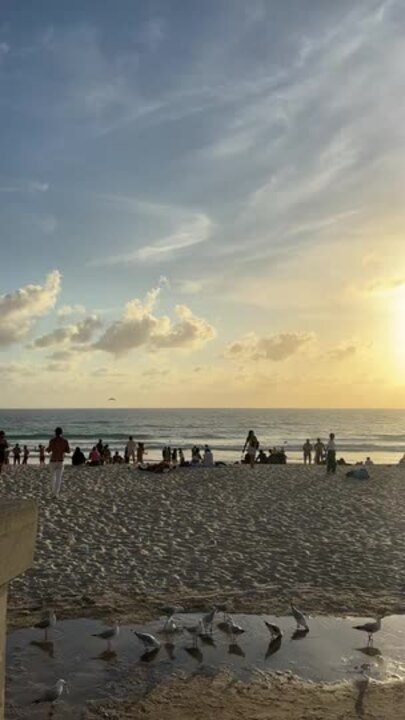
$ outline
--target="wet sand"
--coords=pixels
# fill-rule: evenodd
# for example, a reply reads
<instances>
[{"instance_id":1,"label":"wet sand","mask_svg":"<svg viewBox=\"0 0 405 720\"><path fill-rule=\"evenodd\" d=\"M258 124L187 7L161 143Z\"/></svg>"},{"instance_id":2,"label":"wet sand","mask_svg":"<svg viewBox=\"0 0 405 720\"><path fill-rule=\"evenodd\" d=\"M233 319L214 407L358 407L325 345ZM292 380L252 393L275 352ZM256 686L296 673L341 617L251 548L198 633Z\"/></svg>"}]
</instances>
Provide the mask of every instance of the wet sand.
<instances>
[{"instance_id":1,"label":"wet sand","mask_svg":"<svg viewBox=\"0 0 405 720\"><path fill-rule=\"evenodd\" d=\"M62 495L57 501L50 498L48 470L31 467L10 468L0 476L0 496L36 497L40 516L35 566L11 584L9 598L9 625L30 625L44 607L53 606L60 617L87 616L138 622L154 617L161 602L169 601L181 604L187 609L198 610L219 602L226 603L231 610L286 614L291 596L307 612L371 615L405 610L405 467L373 466L370 482L345 479L345 468L339 468L336 476L327 477L324 468L293 465L256 467L253 471L245 467L181 469L162 476L141 472L132 467L66 469ZM211 717L202 708L187 716L187 698L202 690L192 684L216 681L202 678L180 687L171 684L173 699L180 693L177 714L172 714L177 702L163 700L168 688L157 689L149 699L141 717L160 718ZM240 717L266 717L267 694L277 692L272 680L269 688L260 690L254 716L245 710L252 698L251 690L239 689ZM351 717L344 709L347 695L353 708L354 689L349 687L336 694L343 709L328 718ZM231 718L237 684L225 692L227 708L220 717ZM331 690L299 688L302 702L320 693L331 699ZM138 710L131 706L126 716L123 705L113 717L138 717ZM276 715L273 710L270 716L283 718L284 688ZM324 717L319 694L319 715L297 715L293 717ZM288 706L294 701L295 690L288 690ZM390 717L388 709L383 713L363 717ZM383 697L392 698L386 688Z\"/></svg>"}]
</instances>

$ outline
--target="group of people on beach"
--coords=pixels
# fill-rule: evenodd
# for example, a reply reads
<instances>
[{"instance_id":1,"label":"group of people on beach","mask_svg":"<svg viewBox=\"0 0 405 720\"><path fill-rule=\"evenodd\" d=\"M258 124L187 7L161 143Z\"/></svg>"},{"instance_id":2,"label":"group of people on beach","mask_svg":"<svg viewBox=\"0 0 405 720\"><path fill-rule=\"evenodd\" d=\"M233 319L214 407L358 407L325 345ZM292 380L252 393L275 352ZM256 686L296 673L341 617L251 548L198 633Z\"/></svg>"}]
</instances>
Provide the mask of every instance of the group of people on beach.
<instances>
[{"instance_id":1,"label":"group of people on beach","mask_svg":"<svg viewBox=\"0 0 405 720\"><path fill-rule=\"evenodd\" d=\"M269 456L260 448L260 444L254 431L250 430L248 434L244 445L242 451L243 462L247 463L253 468L256 463L261 464L285 464L287 459L284 448L276 449L278 448L269 449ZM308 438L303 446L304 464L311 464L312 460L312 452L315 451L315 464L325 464L327 473L335 473L337 464L336 457L335 433L330 433L327 443L325 444L318 438L313 446Z\"/></svg>"}]
</instances>

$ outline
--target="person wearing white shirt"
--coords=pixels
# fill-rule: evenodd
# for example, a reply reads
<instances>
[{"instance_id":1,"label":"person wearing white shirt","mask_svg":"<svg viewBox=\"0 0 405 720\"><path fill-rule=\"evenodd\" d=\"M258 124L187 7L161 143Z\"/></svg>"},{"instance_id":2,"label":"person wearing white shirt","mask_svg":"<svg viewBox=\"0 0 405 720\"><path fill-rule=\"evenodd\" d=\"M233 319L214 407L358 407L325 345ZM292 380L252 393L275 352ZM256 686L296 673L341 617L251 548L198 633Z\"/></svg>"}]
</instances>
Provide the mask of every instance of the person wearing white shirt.
<instances>
[{"instance_id":1,"label":"person wearing white shirt","mask_svg":"<svg viewBox=\"0 0 405 720\"><path fill-rule=\"evenodd\" d=\"M204 449L203 466L208 467L213 467L214 465L214 461L213 454L210 448L206 445Z\"/></svg>"},{"instance_id":2,"label":"person wearing white shirt","mask_svg":"<svg viewBox=\"0 0 405 720\"><path fill-rule=\"evenodd\" d=\"M326 463L327 467L326 469L328 474L336 472L336 454L335 435L334 433L330 433L328 441L326 447Z\"/></svg>"}]
</instances>

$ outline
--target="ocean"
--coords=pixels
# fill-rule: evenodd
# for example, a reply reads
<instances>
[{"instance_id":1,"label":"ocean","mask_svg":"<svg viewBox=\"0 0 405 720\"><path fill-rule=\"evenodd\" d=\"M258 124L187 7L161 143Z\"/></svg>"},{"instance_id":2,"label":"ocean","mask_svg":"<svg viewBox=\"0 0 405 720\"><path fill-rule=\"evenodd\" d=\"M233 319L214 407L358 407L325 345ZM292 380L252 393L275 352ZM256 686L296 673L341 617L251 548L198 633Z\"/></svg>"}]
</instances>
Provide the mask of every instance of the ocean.
<instances>
[{"instance_id":1,"label":"ocean","mask_svg":"<svg viewBox=\"0 0 405 720\"><path fill-rule=\"evenodd\" d=\"M148 452L147 461L161 458L161 448L166 444L182 448L187 452L194 445L203 446L206 442L214 452L215 459L231 462L239 460L246 435L249 429L255 430L261 446L265 449L284 445L289 461L302 461L301 447L307 438L327 440L329 432L335 432L339 458L343 456L348 463L363 460L369 455L375 463L397 463L405 451L405 410L323 409L109 409L56 409L0 410L0 428L5 431L10 445L18 442L31 450L30 462L35 462L37 445L47 443L56 425L61 425L72 447L80 446L86 454L100 437L113 450L123 451L128 435L133 435L134 439L143 441Z\"/></svg>"}]
</instances>

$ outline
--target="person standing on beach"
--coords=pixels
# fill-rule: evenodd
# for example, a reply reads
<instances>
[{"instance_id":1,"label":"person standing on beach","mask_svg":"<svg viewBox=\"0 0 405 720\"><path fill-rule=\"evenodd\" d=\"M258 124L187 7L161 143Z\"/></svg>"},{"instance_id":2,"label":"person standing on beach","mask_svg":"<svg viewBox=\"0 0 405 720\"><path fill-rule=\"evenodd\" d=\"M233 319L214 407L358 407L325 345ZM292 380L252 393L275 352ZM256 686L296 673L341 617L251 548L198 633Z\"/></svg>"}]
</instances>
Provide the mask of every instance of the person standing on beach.
<instances>
[{"instance_id":1,"label":"person standing on beach","mask_svg":"<svg viewBox=\"0 0 405 720\"><path fill-rule=\"evenodd\" d=\"M57 427L55 430L55 435L49 442L47 452L51 454L50 461L50 466L52 482L52 493L54 497L58 497L60 493L62 482L64 457L66 453L70 453L70 448L67 440L63 436L63 431L61 427Z\"/></svg>"},{"instance_id":2,"label":"person standing on beach","mask_svg":"<svg viewBox=\"0 0 405 720\"><path fill-rule=\"evenodd\" d=\"M136 444L133 439L133 436L129 436L127 445L126 447L128 459L128 463L130 463L131 457L134 465L136 461L135 456Z\"/></svg>"},{"instance_id":3,"label":"person standing on beach","mask_svg":"<svg viewBox=\"0 0 405 720\"><path fill-rule=\"evenodd\" d=\"M27 465L28 464L29 450L27 446L25 444L23 447L23 465Z\"/></svg>"},{"instance_id":4,"label":"person standing on beach","mask_svg":"<svg viewBox=\"0 0 405 720\"><path fill-rule=\"evenodd\" d=\"M1 473L3 465L7 464L6 463L6 458L8 447L8 443L4 431L0 431L0 473Z\"/></svg>"},{"instance_id":5,"label":"person standing on beach","mask_svg":"<svg viewBox=\"0 0 405 720\"><path fill-rule=\"evenodd\" d=\"M136 455L137 463L138 464L143 464L144 460L144 455L147 454L145 450L144 443L142 442L138 442Z\"/></svg>"},{"instance_id":6,"label":"person standing on beach","mask_svg":"<svg viewBox=\"0 0 405 720\"><path fill-rule=\"evenodd\" d=\"M304 464L308 464L307 463L311 464L312 462L312 453L313 447L309 439L307 439L303 446L303 454Z\"/></svg>"},{"instance_id":7,"label":"person standing on beach","mask_svg":"<svg viewBox=\"0 0 405 720\"><path fill-rule=\"evenodd\" d=\"M17 442L13 449L13 464L16 465L20 465L21 451L21 449L18 443Z\"/></svg>"},{"instance_id":8,"label":"person standing on beach","mask_svg":"<svg viewBox=\"0 0 405 720\"><path fill-rule=\"evenodd\" d=\"M250 466L253 470L256 456L259 446L259 442L253 430L250 430L249 432L242 451L242 456L245 452L246 449L249 460Z\"/></svg>"},{"instance_id":9,"label":"person standing on beach","mask_svg":"<svg viewBox=\"0 0 405 720\"><path fill-rule=\"evenodd\" d=\"M317 440L314 446L315 454L315 464L321 464L322 461L324 457L325 448L324 443L319 439L321 438L317 438Z\"/></svg>"},{"instance_id":10,"label":"person standing on beach","mask_svg":"<svg viewBox=\"0 0 405 720\"><path fill-rule=\"evenodd\" d=\"M326 461L327 467L326 469L328 474L336 472L336 454L335 435L334 433L330 433L328 442L326 446Z\"/></svg>"},{"instance_id":11,"label":"person standing on beach","mask_svg":"<svg viewBox=\"0 0 405 720\"><path fill-rule=\"evenodd\" d=\"M39 461L40 465L44 465L45 463L45 448L41 443L38 448L39 454Z\"/></svg>"}]
</instances>

